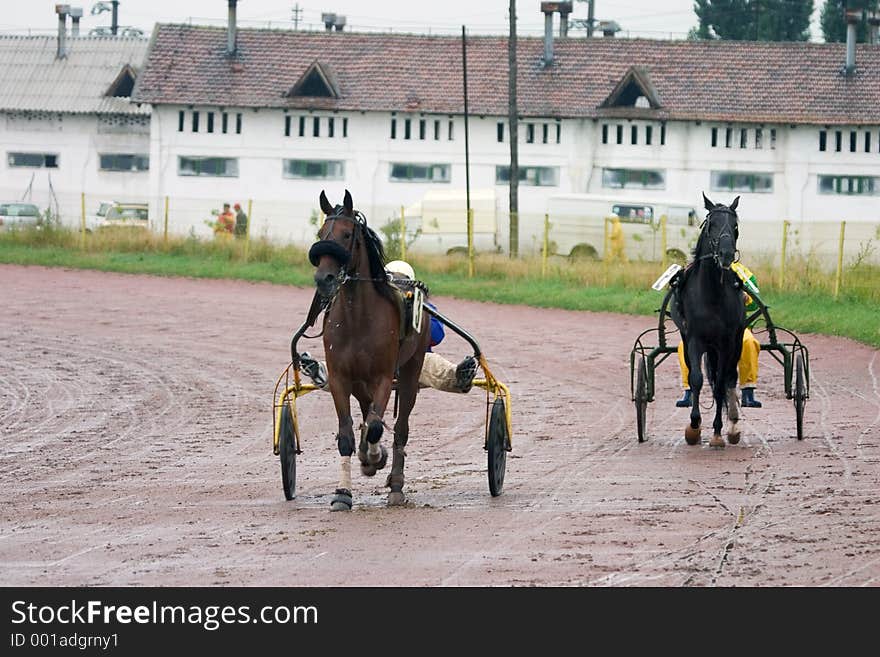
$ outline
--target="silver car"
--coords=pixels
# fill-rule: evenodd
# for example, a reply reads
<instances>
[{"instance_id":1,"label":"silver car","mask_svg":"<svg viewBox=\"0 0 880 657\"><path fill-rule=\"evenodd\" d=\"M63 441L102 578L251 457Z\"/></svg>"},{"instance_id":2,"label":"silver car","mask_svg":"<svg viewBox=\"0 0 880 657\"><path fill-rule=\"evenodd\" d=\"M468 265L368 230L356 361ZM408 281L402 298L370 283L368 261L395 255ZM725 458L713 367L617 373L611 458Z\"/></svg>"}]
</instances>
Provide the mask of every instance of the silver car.
<instances>
[{"instance_id":1,"label":"silver car","mask_svg":"<svg viewBox=\"0 0 880 657\"><path fill-rule=\"evenodd\" d=\"M40 227L42 223L42 217L39 209L37 205L30 203L13 201L11 202L0 202L0 229L31 227Z\"/></svg>"}]
</instances>

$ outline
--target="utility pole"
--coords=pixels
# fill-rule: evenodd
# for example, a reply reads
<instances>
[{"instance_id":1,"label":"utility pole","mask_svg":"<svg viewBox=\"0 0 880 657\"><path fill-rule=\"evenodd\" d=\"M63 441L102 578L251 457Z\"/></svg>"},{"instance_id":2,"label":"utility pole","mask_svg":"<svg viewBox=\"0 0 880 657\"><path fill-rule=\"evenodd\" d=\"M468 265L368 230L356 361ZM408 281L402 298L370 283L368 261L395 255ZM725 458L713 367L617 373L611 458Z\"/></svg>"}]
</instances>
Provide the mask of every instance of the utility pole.
<instances>
[{"instance_id":1,"label":"utility pole","mask_svg":"<svg viewBox=\"0 0 880 657\"><path fill-rule=\"evenodd\" d=\"M509 257L514 258L518 256L518 183L519 179L518 164L518 127L517 104L517 68L516 19L516 0L510 0L509 7L509 30L510 30L508 51L509 59L509 129L510 151L509 192Z\"/></svg>"},{"instance_id":2,"label":"utility pole","mask_svg":"<svg viewBox=\"0 0 880 657\"><path fill-rule=\"evenodd\" d=\"M298 30L298 24L303 10L302 10L297 2L292 10L292 19L294 23L294 31Z\"/></svg>"},{"instance_id":3,"label":"utility pole","mask_svg":"<svg viewBox=\"0 0 880 657\"><path fill-rule=\"evenodd\" d=\"M594 24L594 0L588 0L588 12L587 37L590 38L593 36Z\"/></svg>"}]
</instances>

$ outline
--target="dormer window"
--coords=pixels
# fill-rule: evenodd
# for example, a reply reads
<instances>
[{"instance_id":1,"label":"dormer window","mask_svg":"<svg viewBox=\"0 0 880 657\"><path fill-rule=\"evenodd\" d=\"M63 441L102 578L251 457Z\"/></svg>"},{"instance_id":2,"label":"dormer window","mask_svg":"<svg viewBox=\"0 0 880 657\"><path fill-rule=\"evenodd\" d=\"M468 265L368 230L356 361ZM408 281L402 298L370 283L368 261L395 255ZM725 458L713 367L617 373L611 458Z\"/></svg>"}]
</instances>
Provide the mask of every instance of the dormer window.
<instances>
[{"instance_id":1,"label":"dormer window","mask_svg":"<svg viewBox=\"0 0 880 657\"><path fill-rule=\"evenodd\" d=\"M286 95L290 97L335 98L339 97L338 88L335 82L335 78L328 66L315 61L308 68Z\"/></svg>"},{"instance_id":2,"label":"dormer window","mask_svg":"<svg viewBox=\"0 0 880 657\"><path fill-rule=\"evenodd\" d=\"M130 65L126 64L122 69L106 91L104 95L108 97L120 97L129 98L132 93L136 77L136 72Z\"/></svg>"}]
</instances>

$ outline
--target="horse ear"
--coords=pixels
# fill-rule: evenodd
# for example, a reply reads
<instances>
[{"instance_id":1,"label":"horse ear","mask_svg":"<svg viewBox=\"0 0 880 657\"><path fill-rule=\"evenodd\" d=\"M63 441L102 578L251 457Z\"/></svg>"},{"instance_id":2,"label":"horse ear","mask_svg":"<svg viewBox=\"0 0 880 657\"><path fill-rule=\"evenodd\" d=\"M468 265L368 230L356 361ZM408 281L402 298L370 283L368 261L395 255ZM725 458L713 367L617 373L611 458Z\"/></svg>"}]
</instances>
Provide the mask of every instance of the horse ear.
<instances>
[{"instance_id":1,"label":"horse ear","mask_svg":"<svg viewBox=\"0 0 880 657\"><path fill-rule=\"evenodd\" d=\"M705 192L703 192L704 205L707 210L711 210L714 208L715 204L706 197Z\"/></svg>"},{"instance_id":2,"label":"horse ear","mask_svg":"<svg viewBox=\"0 0 880 657\"><path fill-rule=\"evenodd\" d=\"M329 216L333 214L334 208L329 202L323 189L319 197L320 205L321 209L325 216Z\"/></svg>"},{"instance_id":3,"label":"horse ear","mask_svg":"<svg viewBox=\"0 0 880 657\"><path fill-rule=\"evenodd\" d=\"M731 211L735 211L738 205L739 199L740 201L740 196L737 196L729 207Z\"/></svg>"},{"instance_id":4,"label":"horse ear","mask_svg":"<svg viewBox=\"0 0 880 657\"><path fill-rule=\"evenodd\" d=\"M343 205L345 210L346 215L351 216L353 215L353 201L350 192L346 189L343 201Z\"/></svg>"}]
</instances>

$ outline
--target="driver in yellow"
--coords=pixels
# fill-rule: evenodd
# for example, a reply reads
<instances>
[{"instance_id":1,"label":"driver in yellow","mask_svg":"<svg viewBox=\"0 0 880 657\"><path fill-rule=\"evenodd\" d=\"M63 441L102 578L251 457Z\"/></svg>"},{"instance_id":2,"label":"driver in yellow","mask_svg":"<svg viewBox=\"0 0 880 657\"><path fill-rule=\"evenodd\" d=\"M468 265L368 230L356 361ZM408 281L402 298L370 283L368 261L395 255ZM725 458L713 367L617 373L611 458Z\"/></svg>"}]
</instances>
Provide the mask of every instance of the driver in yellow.
<instances>
[{"instance_id":1,"label":"driver in yellow","mask_svg":"<svg viewBox=\"0 0 880 657\"><path fill-rule=\"evenodd\" d=\"M763 404L754 398L754 390L757 384L758 370L758 357L760 349L760 344L747 326L743 336L743 344L741 356L738 364L739 380L741 391L741 406L747 407L761 408ZM757 283L755 275L746 267L737 261L731 266L744 282L744 295L745 311L750 312L756 310L758 305L745 290L746 280L757 290ZM693 404L688 382L688 369L685 363L683 342L678 344L678 357L681 370L684 393L682 398L676 401L676 407L689 407Z\"/></svg>"}]
</instances>

